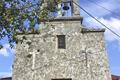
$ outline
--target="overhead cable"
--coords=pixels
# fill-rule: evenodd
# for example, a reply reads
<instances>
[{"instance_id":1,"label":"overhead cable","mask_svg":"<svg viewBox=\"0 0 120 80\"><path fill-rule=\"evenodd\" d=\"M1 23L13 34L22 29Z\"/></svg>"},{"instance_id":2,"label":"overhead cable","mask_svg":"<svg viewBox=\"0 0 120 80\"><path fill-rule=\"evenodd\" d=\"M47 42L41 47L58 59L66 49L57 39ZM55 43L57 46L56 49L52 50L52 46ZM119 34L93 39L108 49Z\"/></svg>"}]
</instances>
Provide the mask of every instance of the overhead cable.
<instances>
[{"instance_id":1,"label":"overhead cable","mask_svg":"<svg viewBox=\"0 0 120 80\"><path fill-rule=\"evenodd\" d=\"M79 5L73 1L74 5L75 4L86 13L91 17L98 22L107 29L120 38L120 35L115 32L103 23L96 18L91 14L88 12L83 8Z\"/></svg>"},{"instance_id":2,"label":"overhead cable","mask_svg":"<svg viewBox=\"0 0 120 80\"><path fill-rule=\"evenodd\" d=\"M112 11L111 10L104 7L91 0L86 0L98 6L111 13L115 15L115 16L120 18L120 16L116 13Z\"/></svg>"}]
</instances>

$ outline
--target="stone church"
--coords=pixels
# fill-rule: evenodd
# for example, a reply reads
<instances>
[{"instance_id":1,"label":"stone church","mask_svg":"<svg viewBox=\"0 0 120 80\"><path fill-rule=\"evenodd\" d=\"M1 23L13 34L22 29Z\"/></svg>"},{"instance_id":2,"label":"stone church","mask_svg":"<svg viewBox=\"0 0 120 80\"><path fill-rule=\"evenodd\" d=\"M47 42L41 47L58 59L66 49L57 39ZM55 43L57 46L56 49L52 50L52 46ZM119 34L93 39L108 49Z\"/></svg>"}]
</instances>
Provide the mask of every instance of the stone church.
<instances>
[{"instance_id":1,"label":"stone church","mask_svg":"<svg viewBox=\"0 0 120 80\"><path fill-rule=\"evenodd\" d=\"M109 67L107 53L105 47L104 34L105 30L103 29L98 29L90 28L92 29L87 28L82 25L83 17L80 16L79 7L73 3L69 7L65 4L69 4L69 0L68 3L64 3L62 8L66 10L70 7L71 7L72 11L71 12L72 16L69 17L63 16L60 13L58 17L57 17L53 19L50 19L48 23L47 21L45 25L41 23L40 32L38 33L32 33L30 32L26 34L20 33L18 33L17 38L18 38L18 42L16 46L16 51L14 63L13 68L13 74L12 79L15 80L111 80L111 75L109 71ZM77 0L73 0L73 1L77 3ZM48 28L46 24L50 26Z\"/></svg>"}]
</instances>

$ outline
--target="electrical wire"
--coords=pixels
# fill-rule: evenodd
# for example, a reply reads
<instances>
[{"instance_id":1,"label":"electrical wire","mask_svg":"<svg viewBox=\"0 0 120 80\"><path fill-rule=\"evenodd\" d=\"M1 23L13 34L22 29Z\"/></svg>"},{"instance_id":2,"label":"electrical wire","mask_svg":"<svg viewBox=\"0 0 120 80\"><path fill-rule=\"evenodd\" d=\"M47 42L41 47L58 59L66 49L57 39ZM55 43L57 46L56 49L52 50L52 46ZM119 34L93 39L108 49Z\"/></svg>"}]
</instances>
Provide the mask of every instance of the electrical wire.
<instances>
[{"instance_id":1,"label":"electrical wire","mask_svg":"<svg viewBox=\"0 0 120 80\"><path fill-rule=\"evenodd\" d=\"M116 13L112 11L111 10L104 7L100 5L93 1L89 0L86 0L98 6L111 13L115 15L115 16L120 18L120 16Z\"/></svg>"},{"instance_id":2,"label":"electrical wire","mask_svg":"<svg viewBox=\"0 0 120 80\"><path fill-rule=\"evenodd\" d=\"M96 18L92 15L79 5L73 1L71 1L75 4L81 9L85 12L91 17L102 25L107 29L120 38L120 35L118 34L108 27L103 23ZM37 6L35 5L31 5L30 7ZM27 6L26 8L28 8ZM39 5L39 4L38 3L38 5ZM20 8L20 10L21 10L21 9Z\"/></svg>"},{"instance_id":3,"label":"electrical wire","mask_svg":"<svg viewBox=\"0 0 120 80\"><path fill-rule=\"evenodd\" d=\"M91 14L88 12L83 8L79 5L73 1L74 5L75 4L81 9L85 12L91 17L98 22L107 29L120 38L120 35L115 32L103 23L96 18Z\"/></svg>"}]
</instances>

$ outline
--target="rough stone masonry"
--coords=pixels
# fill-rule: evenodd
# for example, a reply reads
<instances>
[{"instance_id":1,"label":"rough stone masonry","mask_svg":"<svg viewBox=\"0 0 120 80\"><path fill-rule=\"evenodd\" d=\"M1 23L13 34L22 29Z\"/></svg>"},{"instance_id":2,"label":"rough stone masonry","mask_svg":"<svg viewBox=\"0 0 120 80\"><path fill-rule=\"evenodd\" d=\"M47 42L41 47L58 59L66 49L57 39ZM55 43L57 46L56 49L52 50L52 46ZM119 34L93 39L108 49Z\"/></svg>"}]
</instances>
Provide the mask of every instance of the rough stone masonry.
<instances>
[{"instance_id":1,"label":"rough stone masonry","mask_svg":"<svg viewBox=\"0 0 120 80\"><path fill-rule=\"evenodd\" d=\"M79 16L73 16L71 17L61 17L50 20L48 21L51 21L47 23L45 24L41 24L40 31L39 33L32 33L30 32L26 34L22 33L18 33L17 37L18 41L17 45L16 46L16 51L14 63L13 68L13 80L111 80L111 75L109 71L109 66L106 49L105 48L104 33L105 29L93 29L85 28L82 24L82 20L83 18ZM58 36L62 37L60 40ZM46 24L49 26L47 28Z\"/></svg>"}]
</instances>

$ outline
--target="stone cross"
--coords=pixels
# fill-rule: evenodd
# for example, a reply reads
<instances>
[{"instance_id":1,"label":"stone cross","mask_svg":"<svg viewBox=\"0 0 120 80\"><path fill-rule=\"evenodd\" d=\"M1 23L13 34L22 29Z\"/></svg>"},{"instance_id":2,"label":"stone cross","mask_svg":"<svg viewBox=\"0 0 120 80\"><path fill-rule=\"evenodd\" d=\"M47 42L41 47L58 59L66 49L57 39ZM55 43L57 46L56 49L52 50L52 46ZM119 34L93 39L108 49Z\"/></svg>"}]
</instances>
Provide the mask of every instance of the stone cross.
<instances>
[{"instance_id":1,"label":"stone cross","mask_svg":"<svg viewBox=\"0 0 120 80\"><path fill-rule=\"evenodd\" d=\"M35 68L35 66L36 54L40 54L36 51L38 50L32 50L34 51L29 53L32 55L33 59L32 60L32 70L36 69Z\"/></svg>"}]
</instances>

